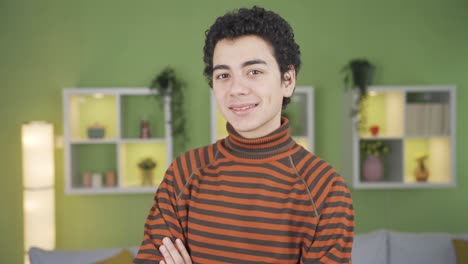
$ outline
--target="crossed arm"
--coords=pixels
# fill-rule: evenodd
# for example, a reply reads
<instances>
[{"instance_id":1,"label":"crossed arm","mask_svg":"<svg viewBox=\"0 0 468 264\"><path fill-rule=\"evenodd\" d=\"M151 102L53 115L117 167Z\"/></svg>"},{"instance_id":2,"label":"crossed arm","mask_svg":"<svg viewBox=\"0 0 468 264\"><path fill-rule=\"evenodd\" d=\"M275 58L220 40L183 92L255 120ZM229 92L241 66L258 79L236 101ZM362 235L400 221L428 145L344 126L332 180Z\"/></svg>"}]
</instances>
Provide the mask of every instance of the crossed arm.
<instances>
[{"instance_id":1,"label":"crossed arm","mask_svg":"<svg viewBox=\"0 0 468 264\"><path fill-rule=\"evenodd\" d=\"M192 264L190 256L185 247L183 243L180 239L176 239L175 246L171 238L165 237L162 241L163 245L159 247L159 250L164 259L159 262L159 264Z\"/></svg>"}]
</instances>

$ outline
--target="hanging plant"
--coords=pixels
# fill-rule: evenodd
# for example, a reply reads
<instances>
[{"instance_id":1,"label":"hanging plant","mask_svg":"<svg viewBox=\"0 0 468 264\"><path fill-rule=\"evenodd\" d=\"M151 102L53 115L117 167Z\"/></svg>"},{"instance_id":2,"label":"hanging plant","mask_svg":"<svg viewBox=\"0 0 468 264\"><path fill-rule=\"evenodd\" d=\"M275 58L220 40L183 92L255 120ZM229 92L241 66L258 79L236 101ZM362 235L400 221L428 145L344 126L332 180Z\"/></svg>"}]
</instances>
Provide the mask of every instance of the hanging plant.
<instances>
[{"instance_id":1,"label":"hanging plant","mask_svg":"<svg viewBox=\"0 0 468 264\"><path fill-rule=\"evenodd\" d=\"M352 118L358 117L357 122L357 126L359 130L364 126L366 122L366 118L363 112L363 104L367 96L367 88L372 82L375 69L375 66L366 59L353 59L342 68L342 72L345 74L344 78L344 82L345 90L357 90L357 96L354 102L350 113Z\"/></svg>"},{"instance_id":2,"label":"hanging plant","mask_svg":"<svg viewBox=\"0 0 468 264\"><path fill-rule=\"evenodd\" d=\"M183 110L184 102L184 94L183 92L186 85L184 81L178 78L174 69L168 66L156 75L151 84L150 87L158 92L156 96L159 100L161 107L163 106L163 99L166 95L171 97L170 105L172 120L171 119L172 135L176 148L180 151L185 150L185 143L188 138L185 127L186 122L184 108Z\"/></svg>"}]
</instances>

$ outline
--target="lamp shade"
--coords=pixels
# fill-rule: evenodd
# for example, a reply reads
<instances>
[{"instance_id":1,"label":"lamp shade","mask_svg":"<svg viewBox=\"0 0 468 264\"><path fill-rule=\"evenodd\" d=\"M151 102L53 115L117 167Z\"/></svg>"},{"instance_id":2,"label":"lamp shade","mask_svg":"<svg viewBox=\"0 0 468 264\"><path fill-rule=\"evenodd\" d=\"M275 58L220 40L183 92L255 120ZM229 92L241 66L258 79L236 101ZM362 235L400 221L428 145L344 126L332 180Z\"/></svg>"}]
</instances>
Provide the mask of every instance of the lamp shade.
<instances>
[{"instance_id":1,"label":"lamp shade","mask_svg":"<svg viewBox=\"0 0 468 264\"><path fill-rule=\"evenodd\" d=\"M50 250L55 248L55 205L54 182L54 159L53 128L52 124L44 122L33 122L22 125L22 132L23 180L23 198L24 220L24 247L26 253L32 246ZM27 255L25 253L25 263L29 263Z\"/></svg>"},{"instance_id":2,"label":"lamp shade","mask_svg":"<svg viewBox=\"0 0 468 264\"><path fill-rule=\"evenodd\" d=\"M54 188L38 191L32 190L25 190L23 195L24 199L24 245L26 250L33 246L38 247L42 249L51 250L55 248L55 201Z\"/></svg>"},{"instance_id":3,"label":"lamp shade","mask_svg":"<svg viewBox=\"0 0 468 264\"><path fill-rule=\"evenodd\" d=\"M23 125L22 128L23 166L23 184L25 188L41 188L53 186L54 182L54 158L53 135L53 128L52 124L44 122L32 122Z\"/></svg>"}]
</instances>

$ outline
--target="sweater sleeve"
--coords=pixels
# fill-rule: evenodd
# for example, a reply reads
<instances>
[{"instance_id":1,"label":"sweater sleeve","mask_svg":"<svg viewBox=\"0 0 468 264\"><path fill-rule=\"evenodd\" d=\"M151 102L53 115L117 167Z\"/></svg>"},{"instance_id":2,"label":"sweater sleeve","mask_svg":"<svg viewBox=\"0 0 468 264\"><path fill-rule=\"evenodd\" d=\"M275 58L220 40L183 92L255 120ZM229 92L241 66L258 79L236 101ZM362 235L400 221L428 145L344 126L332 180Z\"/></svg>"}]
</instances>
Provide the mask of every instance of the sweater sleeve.
<instances>
[{"instance_id":1,"label":"sweater sleeve","mask_svg":"<svg viewBox=\"0 0 468 264\"><path fill-rule=\"evenodd\" d=\"M319 208L319 217L313 243L305 251L300 263L351 263L351 253L354 234L354 213L351 196L349 190L346 185L341 176L334 174L326 182L323 187L318 188L317 197L320 203Z\"/></svg>"},{"instance_id":2,"label":"sweater sleeve","mask_svg":"<svg viewBox=\"0 0 468 264\"><path fill-rule=\"evenodd\" d=\"M142 264L159 263L159 261L163 259L158 249L162 244L162 239L165 237L170 237L174 242L176 238L178 238L185 242L182 226L178 216L177 207L177 197L175 185L174 169L174 163L167 170L163 180L158 189L154 197L154 201L145 223L144 230L144 237L138 252L134 260L134 264Z\"/></svg>"}]
</instances>

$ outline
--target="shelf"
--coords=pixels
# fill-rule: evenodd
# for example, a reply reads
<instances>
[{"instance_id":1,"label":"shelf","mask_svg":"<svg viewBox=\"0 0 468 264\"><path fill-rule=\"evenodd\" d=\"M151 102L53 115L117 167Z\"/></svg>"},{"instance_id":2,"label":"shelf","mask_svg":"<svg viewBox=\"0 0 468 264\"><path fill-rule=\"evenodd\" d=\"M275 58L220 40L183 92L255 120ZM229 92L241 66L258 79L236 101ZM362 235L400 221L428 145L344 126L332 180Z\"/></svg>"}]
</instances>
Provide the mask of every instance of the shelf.
<instances>
[{"instance_id":1,"label":"shelf","mask_svg":"<svg viewBox=\"0 0 468 264\"><path fill-rule=\"evenodd\" d=\"M398 157L401 157L403 149L402 142L401 140L361 140L361 143L370 142L375 143L379 142L389 148L389 153L380 154L379 158L382 162L383 169L382 178L379 183L395 183L402 182L402 160ZM360 171L362 172L360 175L360 182L368 183L370 180L365 177L365 165L368 155L367 153L361 153L360 160Z\"/></svg>"},{"instance_id":2,"label":"shelf","mask_svg":"<svg viewBox=\"0 0 468 264\"><path fill-rule=\"evenodd\" d=\"M99 126L104 128L104 139L115 138L117 137L117 116L116 112L117 106L117 99L115 95L104 95L100 93L92 93L88 94L81 94L71 95L67 98L69 107L65 113L68 113L70 137L71 140L76 141L89 139L88 134L88 129L92 126Z\"/></svg>"},{"instance_id":3,"label":"shelf","mask_svg":"<svg viewBox=\"0 0 468 264\"><path fill-rule=\"evenodd\" d=\"M123 176L121 179L121 187L125 188L136 187L144 187L141 182L142 180L141 170L139 169L138 164L142 160L146 158L151 158L157 163L153 173L153 186L157 186L161 181L167 167L166 146L164 142L153 142L149 143L145 142L140 142L138 143L126 143L120 145L121 161L121 169Z\"/></svg>"},{"instance_id":4,"label":"shelf","mask_svg":"<svg viewBox=\"0 0 468 264\"><path fill-rule=\"evenodd\" d=\"M103 174L109 171L117 171L117 160L115 159L116 153L116 144L101 144L87 144L71 145L71 152L72 161L71 172L71 188L79 188L84 186L84 180L83 178L85 173L99 173Z\"/></svg>"},{"instance_id":5,"label":"shelf","mask_svg":"<svg viewBox=\"0 0 468 264\"><path fill-rule=\"evenodd\" d=\"M78 89L63 89L64 134L65 176L65 189L67 194L97 194L120 193L140 193L155 192L164 175L167 168L172 160L172 143L170 121L171 116L169 102L167 97L157 99L155 92L147 88L103 88L99 89L82 88ZM155 177L151 186L141 184L141 171L138 166L140 160L147 157L151 158L157 163L157 167L153 171ZM142 124L142 119L150 122ZM88 130L93 127L93 131Z\"/></svg>"},{"instance_id":6,"label":"shelf","mask_svg":"<svg viewBox=\"0 0 468 264\"><path fill-rule=\"evenodd\" d=\"M436 183L447 184L451 182L451 160L452 160L450 148L451 143L449 137L435 137L433 138L407 139L405 146L405 182L410 183L416 182L414 172L418 167L418 163L416 159L420 156L426 154L427 158L424 163L428 172L429 172L428 183Z\"/></svg>"},{"instance_id":7,"label":"shelf","mask_svg":"<svg viewBox=\"0 0 468 264\"><path fill-rule=\"evenodd\" d=\"M449 183L450 184L428 183L390 183L386 182L370 183L361 183L354 184L354 188L359 189L429 189L434 188L432 189L443 188L450 188L455 187L455 184Z\"/></svg>"},{"instance_id":8,"label":"shelf","mask_svg":"<svg viewBox=\"0 0 468 264\"><path fill-rule=\"evenodd\" d=\"M167 139L165 138L143 138L145 139L137 138L126 138L119 140L123 143L153 143L158 142L162 143L166 142Z\"/></svg>"},{"instance_id":9,"label":"shelf","mask_svg":"<svg viewBox=\"0 0 468 264\"><path fill-rule=\"evenodd\" d=\"M370 90L369 95L364 102L363 112L362 116L365 116L365 121L367 126L359 131L360 137L370 137L372 127L378 127L377 136L384 137L399 137L403 136L403 132L404 102L404 93L397 91L375 91Z\"/></svg>"},{"instance_id":10,"label":"shelf","mask_svg":"<svg viewBox=\"0 0 468 264\"><path fill-rule=\"evenodd\" d=\"M103 144L116 143L117 141L117 139L115 138L109 138L105 139L80 139L70 140L70 143L73 144Z\"/></svg>"},{"instance_id":11,"label":"shelf","mask_svg":"<svg viewBox=\"0 0 468 264\"><path fill-rule=\"evenodd\" d=\"M451 86L368 86L369 95L364 104L361 113L365 118L358 132L356 126L352 127L353 133L353 186L358 189L388 189L423 188L447 188L456 186L455 161L455 87ZM361 144L366 143L381 142L389 147L390 152L379 156L377 161L369 162L369 154L362 151ZM378 126L378 132L375 128L371 126ZM381 178L377 177L383 174Z\"/></svg>"},{"instance_id":12,"label":"shelf","mask_svg":"<svg viewBox=\"0 0 468 264\"><path fill-rule=\"evenodd\" d=\"M141 125L143 121L147 121L148 123L150 134L150 138L164 138L165 134L165 126L164 119L165 117L162 104L161 99L153 96L129 95L125 95L121 97L121 124L122 138L141 138Z\"/></svg>"}]
</instances>

